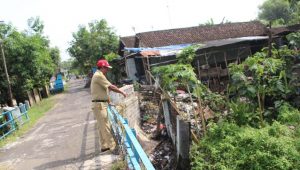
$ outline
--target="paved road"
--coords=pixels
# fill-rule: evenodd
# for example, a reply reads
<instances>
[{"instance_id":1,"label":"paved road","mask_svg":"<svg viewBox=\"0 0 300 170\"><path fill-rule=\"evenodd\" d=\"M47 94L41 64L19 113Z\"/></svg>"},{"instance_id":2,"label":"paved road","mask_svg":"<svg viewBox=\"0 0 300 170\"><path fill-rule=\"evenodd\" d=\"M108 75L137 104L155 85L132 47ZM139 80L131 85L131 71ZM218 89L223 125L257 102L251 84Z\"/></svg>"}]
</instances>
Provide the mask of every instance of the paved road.
<instances>
[{"instance_id":1,"label":"paved road","mask_svg":"<svg viewBox=\"0 0 300 170\"><path fill-rule=\"evenodd\" d=\"M110 169L112 161L117 160L116 156L110 155L100 155L99 153L100 147L98 141L98 135L96 132L96 126L93 114L91 111L91 97L88 89L83 89L84 83L82 80L73 80L69 82L69 90L67 93L56 95L58 103L55 107L45 114L45 116L39 120L35 127L17 141L0 149L0 169L32 170L33 169L38 170L53 169L57 170L74 169Z\"/></svg>"}]
</instances>

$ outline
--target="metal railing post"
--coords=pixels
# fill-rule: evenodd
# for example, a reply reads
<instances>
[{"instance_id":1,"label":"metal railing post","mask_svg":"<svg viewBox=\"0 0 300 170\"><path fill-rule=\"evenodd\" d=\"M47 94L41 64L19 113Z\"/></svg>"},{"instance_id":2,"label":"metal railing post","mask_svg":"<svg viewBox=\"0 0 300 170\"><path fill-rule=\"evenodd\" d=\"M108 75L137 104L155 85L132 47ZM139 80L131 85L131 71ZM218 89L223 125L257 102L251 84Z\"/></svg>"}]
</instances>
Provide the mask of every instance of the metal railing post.
<instances>
[{"instance_id":1,"label":"metal railing post","mask_svg":"<svg viewBox=\"0 0 300 170\"><path fill-rule=\"evenodd\" d=\"M142 169L143 168L138 164L143 163L144 167L143 169L149 170L153 170L155 169L152 164L151 162L142 148L136 137L136 132L135 130L130 128L128 124L128 120L127 119L122 117L116 110L116 109L109 105L107 110L109 115L109 117L113 117L117 120L108 119L111 121L116 121L115 125L117 126L117 129L122 129L123 139L121 144L120 145L124 146L124 149L126 153L126 156L128 164L128 168L138 170ZM123 126L121 128L120 126L117 122L121 122L119 123Z\"/></svg>"},{"instance_id":2,"label":"metal railing post","mask_svg":"<svg viewBox=\"0 0 300 170\"><path fill-rule=\"evenodd\" d=\"M132 145L132 144L131 142L131 146L134 153L135 157L138 161L139 163L140 161L140 159L138 154L136 150ZM136 132L134 128L131 129L131 130L135 137L136 137Z\"/></svg>"}]
</instances>

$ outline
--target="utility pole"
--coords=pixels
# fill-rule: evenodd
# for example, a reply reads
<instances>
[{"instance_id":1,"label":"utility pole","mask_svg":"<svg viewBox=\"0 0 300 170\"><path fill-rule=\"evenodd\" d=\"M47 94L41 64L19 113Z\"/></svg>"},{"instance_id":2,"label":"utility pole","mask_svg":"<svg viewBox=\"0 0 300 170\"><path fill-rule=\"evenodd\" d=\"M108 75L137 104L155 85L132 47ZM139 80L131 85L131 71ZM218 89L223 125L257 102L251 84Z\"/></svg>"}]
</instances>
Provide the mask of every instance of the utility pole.
<instances>
[{"instance_id":1,"label":"utility pole","mask_svg":"<svg viewBox=\"0 0 300 170\"><path fill-rule=\"evenodd\" d=\"M13 106L13 98L11 89L11 85L7 69L5 56L3 48L3 42L0 38L0 46L3 62L4 68L8 84L9 101L8 105L11 106Z\"/></svg>"}]
</instances>

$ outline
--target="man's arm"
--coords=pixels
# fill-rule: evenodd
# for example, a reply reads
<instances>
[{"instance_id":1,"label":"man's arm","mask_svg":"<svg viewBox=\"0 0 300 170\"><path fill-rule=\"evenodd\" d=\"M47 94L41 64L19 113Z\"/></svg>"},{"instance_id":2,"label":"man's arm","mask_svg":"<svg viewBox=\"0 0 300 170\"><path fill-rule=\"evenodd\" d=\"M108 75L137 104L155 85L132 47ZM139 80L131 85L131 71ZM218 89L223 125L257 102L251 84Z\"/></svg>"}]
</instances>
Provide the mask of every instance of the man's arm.
<instances>
[{"instance_id":1,"label":"man's arm","mask_svg":"<svg viewBox=\"0 0 300 170\"><path fill-rule=\"evenodd\" d=\"M114 85L110 85L108 88L108 89L117 93L119 93L123 95L125 97L127 97L127 94Z\"/></svg>"}]
</instances>

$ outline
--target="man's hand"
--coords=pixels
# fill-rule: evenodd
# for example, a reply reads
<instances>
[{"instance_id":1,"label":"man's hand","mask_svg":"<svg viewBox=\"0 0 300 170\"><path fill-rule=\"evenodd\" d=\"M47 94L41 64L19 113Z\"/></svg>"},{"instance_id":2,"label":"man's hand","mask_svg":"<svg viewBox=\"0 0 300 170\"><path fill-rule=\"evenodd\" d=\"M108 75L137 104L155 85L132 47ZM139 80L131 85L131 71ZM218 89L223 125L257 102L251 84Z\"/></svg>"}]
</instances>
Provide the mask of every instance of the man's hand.
<instances>
[{"instance_id":1,"label":"man's hand","mask_svg":"<svg viewBox=\"0 0 300 170\"><path fill-rule=\"evenodd\" d=\"M118 86L112 85L111 85L107 88L110 90L114 91L114 92L122 94L125 98L126 97L129 96L123 91L118 88L116 87Z\"/></svg>"},{"instance_id":2,"label":"man's hand","mask_svg":"<svg viewBox=\"0 0 300 170\"><path fill-rule=\"evenodd\" d=\"M128 96L124 91L122 94L124 97L125 98Z\"/></svg>"},{"instance_id":3,"label":"man's hand","mask_svg":"<svg viewBox=\"0 0 300 170\"><path fill-rule=\"evenodd\" d=\"M118 87L114 85L110 85L108 88L109 90L119 93L121 93L121 91L117 88Z\"/></svg>"}]
</instances>

